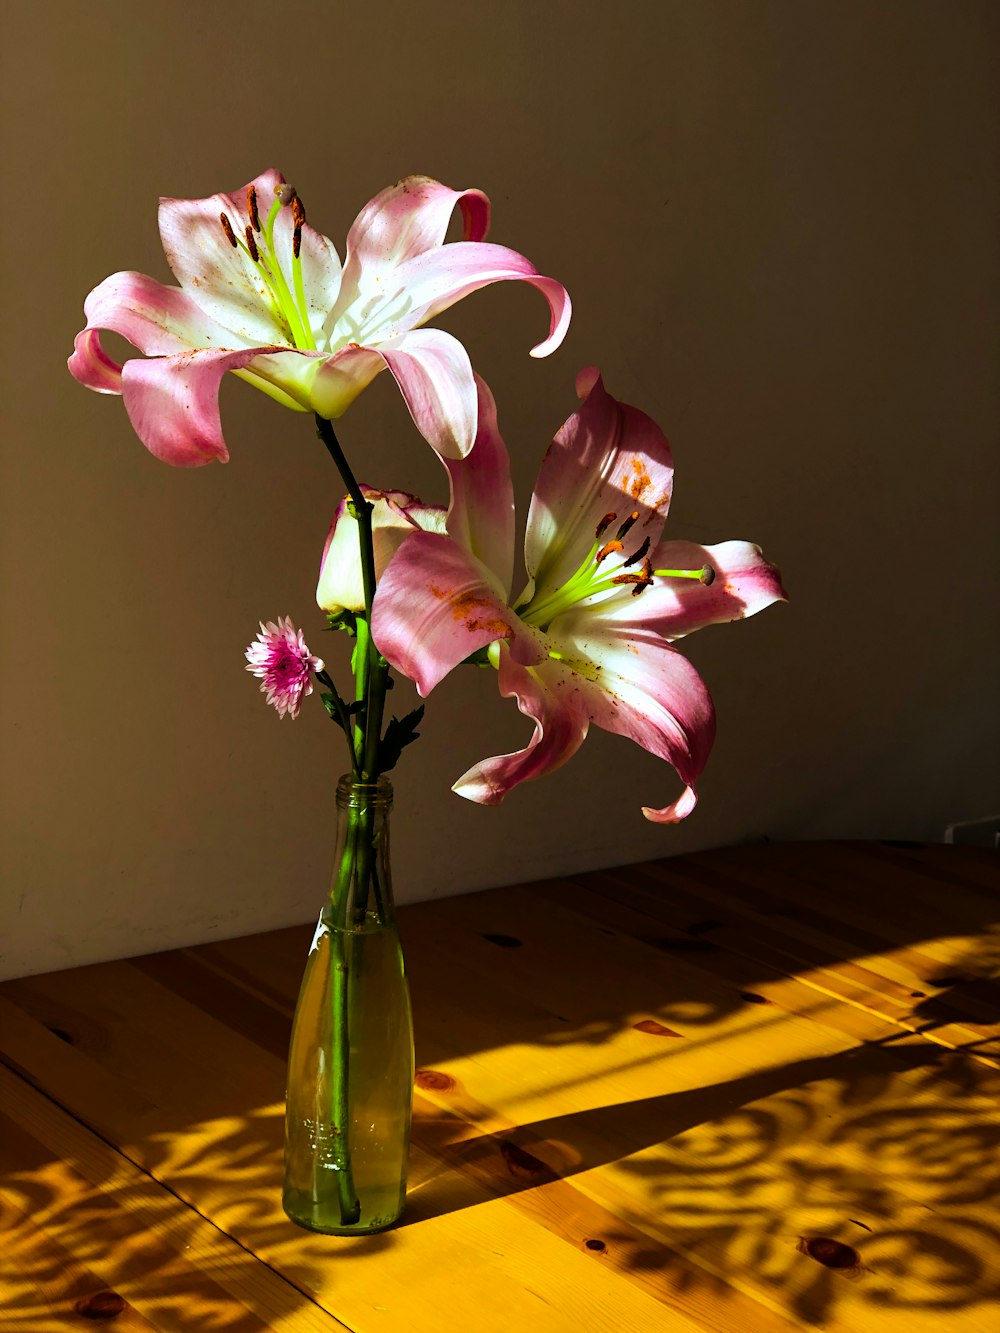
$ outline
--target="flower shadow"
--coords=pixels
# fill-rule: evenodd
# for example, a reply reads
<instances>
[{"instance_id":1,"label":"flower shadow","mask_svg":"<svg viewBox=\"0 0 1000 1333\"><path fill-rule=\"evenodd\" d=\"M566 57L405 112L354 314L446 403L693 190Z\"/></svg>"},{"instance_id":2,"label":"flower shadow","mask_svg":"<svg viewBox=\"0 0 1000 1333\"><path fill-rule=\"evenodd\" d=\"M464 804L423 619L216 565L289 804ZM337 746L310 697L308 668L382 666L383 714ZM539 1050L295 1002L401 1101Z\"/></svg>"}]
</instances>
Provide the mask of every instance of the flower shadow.
<instances>
[{"instance_id":1,"label":"flower shadow","mask_svg":"<svg viewBox=\"0 0 1000 1333\"><path fill-rule=\"evenodd\" d=\"M576 1244L601 1254L657 1296L703 1286L720 1299L732 1295L729 1277L741 1273L810 1324L828 1321L846 1282L858 1284L853 1298L877 1308L955 1310L1000 1296L1000 1199L997 1170L1000 1129L992 1104L970 1103L961 1095L962 1059L933 1046L888 1042L782 1065L709 1087L663 1094L476 1134L463 1115L444 1111L418 1119L416 1135L441 1161L443 1170L415 1189L400 1229L500 1196ZM580 1193L573 1179L600 1167L606 1172Z\"/></svg>"},{"instance_id":2,"label":"flower shadow","mask_svg":"<svg viewBox=\"0 0 1000 1333\"><path fill-rule=\"evenodd\" d=\"M0 1125L3 1215L30 1243L6 1287L17 1327L46 1329L45 1312L115 1292L149 1317L175 1318L192 1286L188 1247L199 1254L201 1327L248 1333L310 1303L338 1309L359 1264L393 1253L437 1219L500 1198L666 1303L704 1288L739 1314L747 1284L803 1321L877 1319L879 1310L960 1310L997 1297L1000 1236L993 1057L1000 942L994 900L981 893L961 898L963 944L921 951L936 910L908 901L890 945L868 922L870 884L851 886L842 851L825 848L805 877L790 878L779 848L744 848L401 909L417 1018L419 1064L409 1202L399 1229L359 1241L309 1236L288 1224L278 1209L285 1050L310 927L3 984L0 999L21 1016L0 1038L5 1060L52 1103L73 1107L73 1124L20 1115L20 1140ZM869 1040L835 1027L855 994L883 1009L864 1021L886 1035ZM247 1267L262 1261L273 1275L265 1297L247 1285ZM801 1046L774 1044L789 1027L814 1034ZM141 1196L144 1246L127 1242ZM888 870L909 853L885 848ZM880 973L875 954L893 958Z\"/></svg>"}]
</instances>

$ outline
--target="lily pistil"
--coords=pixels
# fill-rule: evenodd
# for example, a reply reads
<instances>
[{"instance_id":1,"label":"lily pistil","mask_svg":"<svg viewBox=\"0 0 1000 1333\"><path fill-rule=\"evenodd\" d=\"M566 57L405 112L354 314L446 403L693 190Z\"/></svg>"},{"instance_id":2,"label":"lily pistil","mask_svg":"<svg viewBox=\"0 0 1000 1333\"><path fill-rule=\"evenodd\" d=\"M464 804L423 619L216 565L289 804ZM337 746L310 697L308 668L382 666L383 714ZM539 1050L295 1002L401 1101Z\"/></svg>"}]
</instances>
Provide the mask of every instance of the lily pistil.
<instances>
[{"instance_id":1,"label":"lily pistil","mask_svg":"<svg viewBox=\"0 0 1000 1333\"><path fill-rule=\"evenodd\" d=\"M623 519L612 538L604 540L608 531L618 519L618 513L606 512L595 528L595 539L587 555L576 571L560 588L536 601L529 601L516 609L519 616L527 623L544 630L555 617L588 598L616 587L630 586L634 597L638 596L657 579L692 579L709 586L715 579L715 571L708 565L695 569L655 569L648 553L651 543L648 534L630 556L626 556L624 540L640 517L639 510L634 510Z\"/></svg>"},{"instance_id":2,"label":"lily pistil","mask_svg":"<svg viewBox=\"0 0 1000 1333\"><path fill-rule=\"evenodd\" d=\"M220 225L229 244L235 249L241 250L256 268L264 284L262 295L269 299L277 322L285 327L289 342L299 350L316 351L316 344L310 325L301 264L302 229L305 222L305 210L294 186L284 182L277 187L274 201L263 224L260 218L255 184L251 183L246 190L247 221L238 233L226 211L220 212ZM275 222L283 206L291 209L293 218L292 254L290 262L292 289L281 266L274 240Z\"/></svg>"}]
</instances>

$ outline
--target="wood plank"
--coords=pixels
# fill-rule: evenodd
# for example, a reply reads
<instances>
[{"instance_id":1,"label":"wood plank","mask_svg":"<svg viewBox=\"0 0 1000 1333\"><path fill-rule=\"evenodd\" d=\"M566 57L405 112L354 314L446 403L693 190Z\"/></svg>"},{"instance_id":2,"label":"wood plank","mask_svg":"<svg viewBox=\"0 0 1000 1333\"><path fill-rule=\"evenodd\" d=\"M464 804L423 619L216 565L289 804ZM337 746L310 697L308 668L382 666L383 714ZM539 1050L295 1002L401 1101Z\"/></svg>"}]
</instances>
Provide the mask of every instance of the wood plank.
<instances>
[{"instance_id":1,"label":"wood plank","mask_svg":"<svg viewBox=\"0 0 1000 1333\"><path fill-rule=\"evenodd\" d=\"M671 954L692 961L708 971L760 991L760 983L794 971L794 982L847 1002L851 1006L886 1019L908 1032L922 1032L931 1040L950 1047L963 1049L992 1064L1000 1064L1000 1007L984 999L962 999L971 991L946 975L949 961L976 956L980 965L992 956L988 936L954 939L937 962L923 954L920 971L914 970L915 950L901 950L856 961L843 960L829 944L816 944L806 928L793 929L791 938L782 935L771 922L744 915L733 916L726 905L715 901L715 918L686 928L675 925L675 904L669 893L639 895L633 885L624 893L618 876L605 873L585 885L578 881L546 881L529 889L533 894L561 904L572 904L574 910ZM848 1012L838 1008L829 1019L836 1027L851 1022ZM948 987L931 987L925 977L933 970ZM992 1020L983 1024L970 1023L965 1015L971 1011ZM926 984L930 990L912 989Z\"/></svg>"},{"instance_id":2,"label":"wood plank","mask_svg":"<svg viewBox=\"0 0 1000 1333\"><path fill-rule=\"evenodd\" d=\"M451 1272L496 1313L474 1315L484 1330L509 1328L511 1319L556 1333L580 1327L615 1330L624 1311L639 1331L661 1326L660 1301L624 1276L612 1281L609 1264L597 1268L580 1235L578 1258L563 1253L564 1241L544 1228L533 1229L508 1210L470 1226L470 1212L454 1211L450 1190L446 1216L435 1215L433 1229L414 1223L402 1248L390 1237L350 1240L305 1236L280 1213L281 1102L265 1101L281 1062L257 1046L254 1058L237 1062L226 1056L225 1049L247 1051L261 1033L238 1004L222 1007L232 1021L248 1024L244 1033L181 997L193 974L189 964L181 965L170 989L129 962L89 968L74 1027L96 1061L109 1061L119 1073L127 1061L131 1085L147 1087L165 1103L156 1132L134 1138L126 1111L112 1101L99 1110L97 1120L136 1162L291 1281L359 1330L376 1326L437 1333L441 1314L438 1293L421 1282L445 1250ZM67 973L13 984L22 1001L47 1014L54 992L62 1013L67 1002ZM173 1080L165 1076L163 1032L183 1032L197 1058L192 1073L173 1063ZM109 1038L141 1014L153 1020L146 1027L148 1042ZM213 1041L218 1041L224 1080L205 1083L202 1066ZM379 1299L374 1305L363 1280L368 1255L379 1253ZM413 1166L417 1187L439 1167L416 1146ZM331 1276L326 1260L332 1250L338 1254L337 1277L351 1277L350 1294ZM571 1296L560 1292L561 1273L581 1265ZM494 1208L494 1190L476 1192L480 1211ZM537 1254L550 1252L544 1277L535 1272ZM72 1101L72 1078L58 1078L59 1091ZM220 1115L222 1088L228 1100L228 1114ZM122 1012L114 1014L115 994L122 995ZM540 1299L554 1307L540 1315ZM471 1203L460 1181L459 1199ZM688 1326L678 1311L679 1329Z\"/></svg>"},{"instance_id":3,"label":"wood plank","mask_svg":"<svg viewBox=\"0 0 1000 1333\"><path fill-rule=\"evenodd\" d=\"M5 1241L0 1250L0 1293L11 1333L39 1333L113 1319L116 1328L182 1333L201 1327L244 1333L325 1333L346 1327L199 1214L7 1069L0 1065L0 1227Z\"/></svg>"},{"instance_id":4,"label":"wood plank","mask_svg":"<svg viewBox=\"0 0 1000 1333\"><path fill-rule=\"evenodd\" d=\"M672 923L675 929L779 966L783 954L788 969L822 968L835 992L858 1001L857 983L868 984L870 1007L896 1020L908 1010L914 1015L910 1028L924 1027L942 1044L972 1049L995 1062L1000 1056L1000 988L992 978L998 970L995 920L1000 914L1000 900L991 914L985 909L965 913L982 924L981 933L886 950L879 936L867 927L871 898L835 918L804 904L815 898L807 877L821 878L830 851L823 844L821 857L786 875L749 854L769 849L746 848L733 871L734 854L679 858L685 864L680 872L672 862L642 864L600 874L589 882L613 900ZM842 869L836 871L845 899L862 892ZM910 931L894 929L896 937L919 939L928 922L924 919Z\"/></svg>"},{"instance_id":5,"label":"wood plank","mask_svg":"<svg viewBox=\"0 0 1000 1333\"><path fill-rule=\"evenodd\" d=\"M191 1206L291 1287L356 1330L440 1331L687 1330L770 1333L821 1326L833 1333L876 1326L880 1333L973 1333L999 1322L998 1070L968 1053L977 1037L993 1040L989 991L913 996L907 988L988 941L992 901L984 862L933 856L913 893L913 849L738 848L409 907L400 912L416 1012L419 1062L409 1208L402 1225L384 1236L346 1240L310 1236L290 1226L278 1209L283 1054L310 927L0 985L17 1021L0 1023L0 1049L10 1047L25 1077L77 1108L182 1207ZM962 902L948 919L967 933L918 935L941 913L941 886ZM914 1032L938 999L956 1002L923 1036ZM836 1266L855 1252L857 1272ZM874 890L886 895L873 919Z\"/></svg>"}]
</instances>

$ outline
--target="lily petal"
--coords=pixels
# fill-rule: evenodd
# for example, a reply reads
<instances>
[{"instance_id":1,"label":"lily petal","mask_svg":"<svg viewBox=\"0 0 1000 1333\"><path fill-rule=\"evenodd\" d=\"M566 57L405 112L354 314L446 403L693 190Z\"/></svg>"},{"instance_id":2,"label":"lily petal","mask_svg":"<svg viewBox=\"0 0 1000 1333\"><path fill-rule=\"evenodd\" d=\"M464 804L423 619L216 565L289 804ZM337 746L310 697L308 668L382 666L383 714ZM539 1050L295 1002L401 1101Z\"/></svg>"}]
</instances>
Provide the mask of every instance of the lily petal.
<instances>
[{"instance_id":1,"label":"lily petal","mask_svg":"<svg viewBox=\"0 0 1000 1333\"><path fill-rule=\"evenodd\" d=\"M344 414L357 397L386 366L386 359L380 350L349 343L331 356L300 370L301 390L307 394L311 409L320 416L335 420Z\"/></svg>"},{"instance_id":2,"label":"lily petal","mask_svg":"<svg viewBox=\"0 0 1000 1333\"><path fill-rule=\"evenodd\" d=\"M495 400L487 384L477 374L475 378L478 394L478 427L474 447L464 459L444 459L451 486L451 500L448 512L447 529L449 535L494 573L502 586L505 597L509 596L513 571L514 545L514 501L509 457L498 428Z\"/></svg>"},{"instance_id":3,"label":"lily petal","mask_svg":"<svg viewBox=\"0 0 1000 1333\"><path fill-rule=\"evenodd\" d=\"M207 313L246 344L288 342L288 332L273 313L272 301L262 275L242 246L234 248L223 231L219 216L225 213L235 233L241 240L250 221L245 190L231 194L220 193L200 200L161 199L159 209L160 233L166 257L183 290ZM301 252L304 280L314 332L319 330L340 292L340 261L333 243L306 224L302 229ZM276 219L274 232L275 248L286 281L291 285L291 258L293 222L290 209L282 208ZM263 224L285 177L272 168L254 179L260 217Z\"/></svg>"},{"instance_id":4,"label":"lily petal","mask_svg":"<svg viewBox=\"0 0 1000 1333\"><path fill-rule=\"evenodd\" d=\"M310 377L310 404L313 411L327 418L339 418L381 370L388 368L396 381L417 428L434 449L444 458L462 457L470 451L475 440L477 420L477 392L470 360L464 347L455 337L440 330L420 329L377 347L350 344L302 375Z\"/></svg>"},{"instance_id":5,"label":"lily petal","mask_svg":"<svg viewBox=\"0 0 1000 1333\"><path fill-rule=\"evenodd\" d=\"M85 386L97 392L121 395L122 366L107 354L102 345L99 330L86 328L77 335L74 341L74 352L68 360L68 367L76 379Z\"/></svg>"},{"instance_id":6,"label":"lily petal","mask_svg":"<svg viewBox=\"0 0 1000 1333\"><path fill-rule=\"evenodd\" d=\"M483 241L489 227L490 207L488 197L479 190L455 191L425 176L410 176L380 192L362 209L352 225L347 238L345 264L338 315L364 291L389 270L420 254L443 245L450 220L456 206L462 211L465 241Z\"/></svg>"},{"instance_id":7,"label":"lily petal","mask_svg":"<svg viewBox=\"0 0 1000 1333\"><path fill-rule=\"evenodd\" d=\"M445 675L473 652L497 640L513 636L516 620L488 570L447 536L418 532L403 542L378 585L371 616L372 636L377 647L390 664L414 681L421 696L426 696Z\"/></svg>"},{"instance_id":8,"label":"lily petal","mask_svg":"<svg viewBox=\"0 0 1000 1333\"><path fill-rule=\"evenodd\" d=\"M457 242L419 255L382 276L361 294L362 301L370 292L370 307L352 308L346 317L356 320L342 330L343 335L367 343L398 335L421 325L475 291L499 281L522 280L537 288L548 301L550 312L550 334L530 351L533 357L545 357L562 343L571 318L571 301L563 284L542 275L523 255L500 245Z\"/></svg>"},{"instance_id":9,"label":"lily petal","mask_svg":"<svg viewBox=\"0 0 1000 1333\"><path fill-rule=\"evenodd\" d=\"M654 545L659 539L671 497L673 469L668 441L656 423L640 411L609 396L597 369L588 367L577 378L577 391L583 401L580 407L561 427L544 457L529 510L525 539L525 561L529 576L534 578L534 597L540 599L566 583L594 544L596 523L606 514L613 514L619 524L635 511L639 516L630 534L636 547L647 535ZM612 539L616 528L611 524L607 536Z\"/></svg>"},{"instance_id":10,"label":"lily petal","mask_svg":"<svg viewBox=\"0 0 1000 1333\"><path fill-rule=\"evenodd\" d=\"M84 304L87 326L75 339L75 350L68 363L71 374L87 387L103 392L121 393L121 366L106 353L100 341L100 330L112 331L122 336L147 355L160 356L186 351L193 346L208 348L232 348L233 336L210 318L179 288L166 286L138 272L119 272L108 277L89 294Z\"/></svg>"},{"instance_id":11,"label":"lily petal","mask_svg":"<svg viewBox=\"0 0 1000 1333\"><path fill-rule=\"evenodd\" d=\"M562 692L597 725L610 732L627 737L674 767L687 788L678 800L661 809L643 807L644 816L654 822L677 822L693 809L696 799L692 785L701 773L715 737L715 711L707 688L691 663L653 631L643 627L622 635L616 628L600 624L584 610L560 618L557 644L561 661L543 664L547 676L557 667L568 672Z\"/></svg>"},{"instance_id":12,"label":"lily petal","mask_svg":"<svg viewBox=\"0 0 1000 1333\"><path fill-rule=\"evenodd\" d=\"M226 462L229 456L221 431L218 397L221 380L225 372L244 368L264 348L233 351L217 350L193 351L178 355L146 360L135 358L125 364L122 374L122 388L125 408L138 437L155 456L175 466L198 466L215 460Z\"/></svg>"},{"instance_id":13,"label":"lily petal","mask_svg":"<svg viewBox=\"0 0 1000 1333\"><path fill-rule=\"evenodd\" d=\"M592 622L607 626L627 638L639 629L653 630L668 640L676 640L702 627L747 618L777 601L787 600L778 570L765 560L759 547L746 541L731 541L708 546L681 540L662 542L652 555L653 569L712 569L714 577L709 585L694 579L659 577L637 597L619 597L590 606ZM562 633L563 617L554 620L552 631Z\"/></svg>"},{"instance_id":14,"label":"lily petal","mask_svg":"<svg viewBox=\"0 0 1000 1333\"><path fill-rule=\"evenodd\" d=\"M519 665L505 648L500 647L499 686L502 697L515 697L519 711L534 721L535 731L527 746L519 751L486 759L470 768L453 786L452 790L467 799L486 805L498 805L511 790L522 782L541 777L559 768L573 756L583 743L589 727L588 715L574 695L561 693L558 688L565 671L550 661L535 669Z\"/></svg>"},{"instance_id":15,"label":"lily petal","mask_svg":"<svg viewBox=\"0 0 1000 1333\"><path fill-rule=\"evenodd\" d=\"M474 445L477 423L478 397L470 359L463 345L451 335L436 329L420 329L406 334L393 345L383 345L378 348L399 388L418 431L443 458L464 457Z\"/></svg>"}]
</instances>

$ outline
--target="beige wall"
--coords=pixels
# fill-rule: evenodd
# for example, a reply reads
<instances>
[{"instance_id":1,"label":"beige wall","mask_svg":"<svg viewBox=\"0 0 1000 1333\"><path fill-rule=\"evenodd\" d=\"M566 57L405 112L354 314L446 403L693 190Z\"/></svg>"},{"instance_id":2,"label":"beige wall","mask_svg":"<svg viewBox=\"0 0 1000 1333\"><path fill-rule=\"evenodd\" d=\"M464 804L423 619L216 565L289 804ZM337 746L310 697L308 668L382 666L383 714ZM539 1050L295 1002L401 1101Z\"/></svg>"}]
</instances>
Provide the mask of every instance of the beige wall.
<instances>
[{"instance_id":1,"label":"beige wall","mask_svg":"<svg viewBox=\"0 0 1000 1333\"><path fill-rule=\"evenodd\" d=\"M478 293L447 317L497 394L523 505L545 442L572 407L574 371L597 360L612 391L656 416L672 437L678 470L672 534L706 540L752 537L783 567L793 604L687 641L719 705L719 737L695 816L677 830L645 824L637 808L676 791L672 773L626 742L595 732L568 768L487 811L450 795L449 785L473 760L523 743L530 729L482 671L450 679L430 698L424 738L398 771L395 861L400 896L416 898L754 838L940 838L947 822L996 812L997 692L997 4L970 0L676 0L556 3L144 3L8 0L3 3L5 394L3 760L6 785L0 976L257 930L311 917L325 892L340 745L317 705L292 725L265 708L241 660L258 618L288 613L319 639L311 589L338 482L308 423L232 381L222 395L231 465L176 472L152 460L132 434L119 401L82 390L63 369L87 291L112 270L131 267L168 280L154 222L157 195L207 195L276 164L300 187L312 219L340 243L357 208L382 186L413 170L491 193L495 240L514 246L569 286L577 312L565 347L547 362L526 356L546 324L541 299L515 284ZM386 376L344 418L342 436L364 479L442 495L441 477Z\"/></svg>"}]
</instances>

